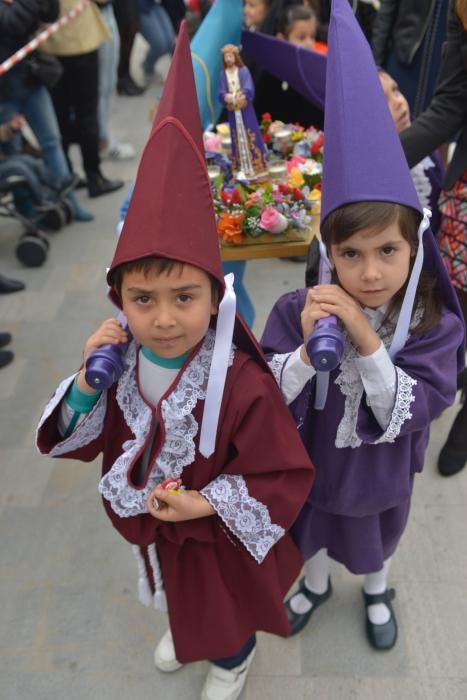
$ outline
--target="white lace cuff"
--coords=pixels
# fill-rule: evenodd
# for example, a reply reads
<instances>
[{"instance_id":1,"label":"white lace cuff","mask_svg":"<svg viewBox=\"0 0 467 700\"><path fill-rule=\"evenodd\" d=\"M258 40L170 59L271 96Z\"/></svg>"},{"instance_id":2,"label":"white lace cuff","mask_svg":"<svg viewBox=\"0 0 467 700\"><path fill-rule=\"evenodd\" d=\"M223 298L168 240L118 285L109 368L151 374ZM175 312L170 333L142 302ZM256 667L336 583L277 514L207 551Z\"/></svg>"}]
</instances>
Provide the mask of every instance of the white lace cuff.
<instances>
[{"instance_id":1,"label":"white lace cuff","mask_svg":"<svg viewBox=\"0 0 467 700\"><path fill-rule=\"evenodd\" d=\"M285 531L281 526L273 524L266 506L249 495L245 479L240 476L220 476L201 490L201 494L205 497L231 532L240 540L250 554L258 563L262 562L275 543L284 535Z\"/></svg>"},{"instance_id":2,"label":"white lace cuff","mask_svg":"<svg viewBox=\"0 0 467 700\"><path fill-rule=\"evenodd\" d=\"M293 353L275 354L270 361L269 365L274 376L281 390L284 399L287 405L291 403L301 392L307 383L316 373L313 367L304 363L300 355L301 345Z\"/></svg>"},{"instance_id":3,"label":"white lace cuff","mask_svg":"<svg viewBox=\"0 0 467 700\"><path fill-rule=\"evenodd\" d=\"M374 444L387 442L392 443L399 435L404 424L413 417L410 408L415 399L413 388L418 382L397 366L395 367L397 375L397 389L394 407L389 424L384 433L376 440Z\"/></svg>"},{"instance_id":4,"label":"white lace cuff","mask_svg":"<svg viewBox=\"0 0 467 700\"><path fill-rule=\"evenodd\" d=\"M106 392L102 392L101 396L90 413L78 424L70 436L55 445L50 452L49 456L55 457L75 450L89 444L101 434L107 405L107 396ZM63 400L75 378L76 374L62 381L51 399L46 406L40 419L36 435L36 444L38 444L37 436L40 429L46 421Z\"/></svg>"}]
</instances>

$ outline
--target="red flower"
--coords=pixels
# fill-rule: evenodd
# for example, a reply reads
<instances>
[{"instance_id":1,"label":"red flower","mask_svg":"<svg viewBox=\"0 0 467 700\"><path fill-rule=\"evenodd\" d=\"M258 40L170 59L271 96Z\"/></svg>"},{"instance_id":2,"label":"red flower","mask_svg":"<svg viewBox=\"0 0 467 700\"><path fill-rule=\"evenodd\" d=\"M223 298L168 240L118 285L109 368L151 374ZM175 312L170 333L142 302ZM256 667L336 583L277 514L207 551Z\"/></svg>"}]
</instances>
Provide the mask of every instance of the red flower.
<instances>
[{"instance_id":1,"label":"red flower","mask_svg":"<svg viewBox=\"0 0 467 700\"><path fill-rule=\"evenodd\" d=\"M242 197L239 191L235 188L234 188L231 194L231 203L234 204L241 204L242 202Z\"/></svg>"},{"instance_id":2,"label":"red flower","mask_svg":"<svg viewBox=\"0 0 467 700\"><path fill-rule=\"evenodd\" d=\"M304 198L304 196L301 190L297 188L293 188L292 191L292 196L297 200L303 200Z\"/></svg>"},{"instance_id":3,"label":"red flower","mask_svg":"<svg viewBox=\"0 0 467 700\"><path fill-rule=\"evenodd\" d=\"M291 190L289 186L286 184L282 183L278 185L278 188L281 193L285 195L290 194Z\"/></svg>"},{"instance_id":4,"label":"red flower","mask_svg":"<svg viewBox=\"0 0 467 700\"><path fill-rule=\"evenodd\" d=\"M324 135L322 132L320 135L312 145L311 148L311 154L315 154L319 153L323 145L324 141Z\"/></svg>"},{"instance_id":5,"label":"red flower","mask_svg":"<svg viewBox=\"0 0 467 700\"><path fill-rule=\"evenodd\" d=\"M272 142L272 138L270 134L266 132L262 132L261 136L262 134L263 141L265 144L269 144Z\"/></svg>"},{"instance_id":6,"label":"red flower","mask_svg":"<svg viewBox=\"0 0 467 700\"><path fill-rule=\"evenodd\" d=\"M220 194L220 196L222 200L225 204L229 204L231 200L231 199L228 193L224 190L222 190Z\"/></svg>"},{"instance_id":7,"label":"red flower","mask_svg":"<svg viewBox=\"0 0 467 700\"><path fill-rule=\"evenodd\" d=\"M320 191L322 190L322 184L323 183L319 182L318 183L314 185L314 189L316 189Z\"/></svg>"},{"instance_id":8,"label":"red flower","mask_svg":"<svg viewBox=\"0 0 467 700\"><path fill-rule=\"evenodd\" d=\"M270 113L264 113L262 116L261 120L263 121L267 121L272 122L272 117Z\"/></svg>"}]
</instances>

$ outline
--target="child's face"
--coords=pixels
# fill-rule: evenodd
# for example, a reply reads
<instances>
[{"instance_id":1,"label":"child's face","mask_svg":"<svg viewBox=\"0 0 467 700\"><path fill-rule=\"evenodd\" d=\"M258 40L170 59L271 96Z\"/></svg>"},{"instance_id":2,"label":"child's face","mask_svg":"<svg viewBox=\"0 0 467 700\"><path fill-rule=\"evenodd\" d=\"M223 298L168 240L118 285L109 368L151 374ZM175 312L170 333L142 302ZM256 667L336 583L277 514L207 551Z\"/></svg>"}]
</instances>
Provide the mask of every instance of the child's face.
<instances>
[{"instance_id":1,"label":"child's face","mask_svg":"<svg viewBox=\"0 0 467 700\"><path fill-rule=\"evenodd\" d=\"M246 28L250 28L252 27L257 28L261 25L267 14L267 6L264 0L245 0L244 5L244 20Z\"/></svg>"},{"instance_id":2,"label":"child's face","mask_svg":"<svg viewBox=\"0 0 467 700\"><path fill-rule=\"evenodd\" d=\"M339 281L344 290L365 307L376 308L388 302L403 286L409 274L411 254L411 247L407 240L403 237L398 224L394 223L378 233L373 228L360 231L341 243L331 245L331 255Z\"/></svg>"},{"instance_id":3,"label":"child's face","mask_svg":"<svg viewBox=\"0 0 467 700\"><path fill-rule=\"evenodd\" d=\"M380 79L394 123L398 132L400 132L410 126L410 111L408 103L403 94L401 93L397 84L388 73L380 72L379 75Z\"/></svg>"},{"instance_id":4,"label":"child's face","mask_svg":"<svg viewBox=\"0 0 467 700\"><path fill-rule=\"evenodd\" d=\"M285 39L290 43L310 49L314 48L317 29L317 23L315 17L307 20L299 20L295 21L291 28L288 37Z\"/></svg>"},{"instance_id":5,"label":"child's face","mask_svg":"<svg viewBox=\"0 0 467 700\"><path fill-rule=\"evenodd\" d=\"M148 273L132 271L124 273L121 291L122 306L132 334L136 341L161 357L172 358L189 352L204 338L209 326L211 315L217 313L217 303L213 300L211 282L207 273L189 264L179 265L168 272L159 273L155 270Z\"/></svg>"}]
</instances>

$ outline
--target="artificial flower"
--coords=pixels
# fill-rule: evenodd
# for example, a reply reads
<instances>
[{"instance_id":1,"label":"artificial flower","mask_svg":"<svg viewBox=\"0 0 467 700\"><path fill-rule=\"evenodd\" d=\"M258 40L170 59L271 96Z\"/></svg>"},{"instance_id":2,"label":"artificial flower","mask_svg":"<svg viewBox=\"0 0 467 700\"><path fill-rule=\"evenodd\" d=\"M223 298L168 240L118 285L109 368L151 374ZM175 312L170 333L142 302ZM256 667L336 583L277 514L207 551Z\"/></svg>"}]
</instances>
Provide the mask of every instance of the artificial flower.
<instances>
[{"instance_id":1,"label":"artificial flower","mask_svg":"<svg viewBox=\"0 0 467 700\"><path fill-rule=\"evenodd\" d=\"M225 241L231 244L241 244L243 240L242 224L245 216L244 212L238 212L234 213L230 212L220 212L217 227L220 237Z\"/></svg>"},{"instance_id":2,"label":"artificial flower","mask_svg":"<svg viewBox=\"0 0 467 700\"><path fill-rule=\"evenodd\" d=\"M301 187L304 183L304 178L298 167L292 167L289 173L288 184L293 188L297 188Z\"/></svg>"},{"instance_id":3,"label":"artificial flower","mask_svg":"<svg viewBox=\"0 0 467 700\"><path fill-rule=\"evenodd\" d=\"M217 153L221 152L222 148L222 144L221 140L218 136L213 134L204 139L204 144L205 150Z\"/></svg>"},{"instance_id":4,"label":"artificial flower","mask_svg":"<svg viewBox=\"0 0 467 700\"><path fill-rule=\"evenodd\" d=\"M287 218L281 214L275 209L272 207L266 207L261 214L260 223L261 227L271 233L275 234L279 234L285 231L288 226Z\"/></svg>"},{"instance_id":5,"label":"artificial flower","mask_svg":"<svg viewBox=\"0 0 467 700\"><path fill-rule=\"evenodd\" d=\"M304 199L304 195L302 191L297 187L294 187L292 190L292 195L295 200L302 200Z\"/></svg>"}]
</instances>

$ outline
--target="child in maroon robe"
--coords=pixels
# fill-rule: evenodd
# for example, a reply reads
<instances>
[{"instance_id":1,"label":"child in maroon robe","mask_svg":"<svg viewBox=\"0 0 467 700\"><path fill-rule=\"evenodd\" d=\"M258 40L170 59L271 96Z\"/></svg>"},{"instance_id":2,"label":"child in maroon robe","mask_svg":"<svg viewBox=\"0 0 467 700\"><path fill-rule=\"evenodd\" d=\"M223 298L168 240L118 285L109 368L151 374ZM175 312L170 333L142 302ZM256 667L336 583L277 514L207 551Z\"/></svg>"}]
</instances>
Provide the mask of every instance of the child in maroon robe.
<instances>
[{"instance_id":1,"label":"child in maroon robe","mask_svg":"<svg viewBox=\"0 0 467 700\"><path fill-rule=\"evenodd\" d=\"M299 513L312 483L313 469L262 354L246 327L236 317L231 281L224 281L209 182L205 165L187 32L183 25L155 124L141 162L131 203L108 275L113 301L124 310L133 338L126 353L124 373L108 391L96 392L87 382L84 368L61 384L44 411L38 431L38 447L42 453L90 461L103 454L102 478L99 487L107 514L117 530L133 546L139 569L140 598L168 611L170 627L155 650L155 664L162 671L175 671L182 663L205 659L213 661L201 696L206 700L235 699L240 694L255 650L255 631L262 630L286 636L290 630L282 599L300 571L302 560L287 531ZM126 342L129 336L114 318L103 323L84 345L84 367L91 352L102 345ZM163 490L168 479L173 489Z\"/></svg>"},{"instance_id":2,"label":"child in maroon robe","mask_svg":"<svg viewBox=\"0 0 467 700\"><path fill-rule=\"evenodd\" d=\"M464 363L464 322L430 227L428 213L422 211L370 52L347 0L334 0L330 27L326 85L325 133L321 222L321 238L334 269L332 282L284 295L273 308L262 339L264 350L271 355L271 366L296 419L302 438L316 467L316 483L292 531L305 559L305 575L296 594L286 603L293 634L301 630L330 595L329 557L345 565L353 574L365 574L363 586L368 643L378 651L393 648L397 638L397 623L391 602L395 592L386 585L391 561L407 523L415 474L422 470L431 421L455 400L457 373ZM326 378L330 382L324 409L322 403L326 389L321 366L312 367L305 346L312 331L329 333L330 316L336 316L343 333L343 356Z\"/></svg>"}]
</instances>

